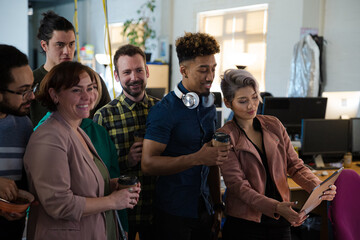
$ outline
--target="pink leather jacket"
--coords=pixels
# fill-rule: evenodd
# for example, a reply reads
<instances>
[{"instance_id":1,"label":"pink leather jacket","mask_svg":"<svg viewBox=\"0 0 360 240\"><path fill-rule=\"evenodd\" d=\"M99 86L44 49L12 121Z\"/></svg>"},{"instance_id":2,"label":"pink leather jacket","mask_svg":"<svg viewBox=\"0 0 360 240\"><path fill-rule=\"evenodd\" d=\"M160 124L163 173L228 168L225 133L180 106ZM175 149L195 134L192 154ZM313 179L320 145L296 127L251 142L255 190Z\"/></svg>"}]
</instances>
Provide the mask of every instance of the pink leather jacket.
<instances>
[{"instance_id":1,"label":"pink leather jacket","mask_svg":"<svg viewBox=\"0 0 360 240\"><path fill-rule=\"evenodd\" d=\"M229 134L233 148L230 150L228 160L220 167L227 188L226 199L225 201L226 205L225 213L231 216L257 222L260 222L262 213L277 220L280 216L274 212L278 201L265 196L266 178L265 170L260 156L258 152L251 142L247 139L244 133L239 129L234 121L230 121L217 131ZM296 183L309 192L321 182L303 163L295 151L284 127L278 119L272 116L258 115L257 117L260 122L263 134L263 140L271 176L284 202L285 201L290 201L290 191L287 182L287 175L293 178Z\"/></svg>"}]
</instances>

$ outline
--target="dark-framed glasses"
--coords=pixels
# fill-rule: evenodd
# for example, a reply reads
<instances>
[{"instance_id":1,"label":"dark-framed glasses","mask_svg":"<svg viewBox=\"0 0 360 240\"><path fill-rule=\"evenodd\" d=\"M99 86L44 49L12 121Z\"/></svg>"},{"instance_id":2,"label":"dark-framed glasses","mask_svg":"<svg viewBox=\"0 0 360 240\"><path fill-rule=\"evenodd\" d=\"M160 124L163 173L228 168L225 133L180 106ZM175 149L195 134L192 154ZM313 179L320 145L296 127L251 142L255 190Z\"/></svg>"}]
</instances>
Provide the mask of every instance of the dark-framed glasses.
<instances>
[{"instance_id":1,"label":"dark-framed glasses","mask_svg":"<svg viewBox=\"0 0 360 240\"><path fill-rule=\"evenodd\" d=\"M22 95L22 98L23 100L29 98L33 92L35 94L36 90L37 92L38 86L40 84L36 83L34 87L30 89L23 92L17 92L12 90L6 89L1 90L1 91L5 91L13 94Z\"/></svg>"}]
</instances>

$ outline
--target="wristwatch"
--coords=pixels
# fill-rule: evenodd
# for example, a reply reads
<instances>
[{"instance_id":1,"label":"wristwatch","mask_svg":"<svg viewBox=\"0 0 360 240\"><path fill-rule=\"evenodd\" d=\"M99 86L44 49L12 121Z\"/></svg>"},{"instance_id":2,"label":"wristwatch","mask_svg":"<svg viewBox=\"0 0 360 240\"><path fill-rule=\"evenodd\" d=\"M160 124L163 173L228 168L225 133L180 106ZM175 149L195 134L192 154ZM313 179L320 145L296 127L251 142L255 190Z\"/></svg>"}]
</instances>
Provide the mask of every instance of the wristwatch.
<instances>
[{"instance_id":1,"label":"wristwatch","mask_svg":"<svg viewBox=\"0 0 360 240\"><path fill-rule=\"evenodd\" d=\"M215 211L218 210L224 211L225 209L225 203L224 202L220 202L215 204L214 203L213 208Z\"/></svg>"}]
</instances>

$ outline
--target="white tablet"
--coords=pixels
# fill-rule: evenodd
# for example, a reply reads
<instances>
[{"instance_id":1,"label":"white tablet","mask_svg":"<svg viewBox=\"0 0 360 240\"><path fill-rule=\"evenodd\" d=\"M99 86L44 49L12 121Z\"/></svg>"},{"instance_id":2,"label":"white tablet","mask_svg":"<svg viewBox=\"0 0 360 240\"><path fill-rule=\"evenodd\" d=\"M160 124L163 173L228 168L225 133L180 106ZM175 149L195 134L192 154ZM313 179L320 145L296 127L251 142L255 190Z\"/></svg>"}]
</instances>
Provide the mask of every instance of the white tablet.
<instances>
[{"instance_id":1,"label":"white tablet","mask_svg":"<svg viewBox=\"0 0 360 240\"><path fill-rule=\"evenodd\" d=\"M333 185L340 174L341 172L344 168L342 167L336 171L329 177L325 180L319 185L314 188L311 193L309 197L300 211L305 211L306 215L307 214L313 210L315 208L321 203L321 200L319 198L324 194L322 193L328 189L330 185Z\"/></svg>"}]
</instances>

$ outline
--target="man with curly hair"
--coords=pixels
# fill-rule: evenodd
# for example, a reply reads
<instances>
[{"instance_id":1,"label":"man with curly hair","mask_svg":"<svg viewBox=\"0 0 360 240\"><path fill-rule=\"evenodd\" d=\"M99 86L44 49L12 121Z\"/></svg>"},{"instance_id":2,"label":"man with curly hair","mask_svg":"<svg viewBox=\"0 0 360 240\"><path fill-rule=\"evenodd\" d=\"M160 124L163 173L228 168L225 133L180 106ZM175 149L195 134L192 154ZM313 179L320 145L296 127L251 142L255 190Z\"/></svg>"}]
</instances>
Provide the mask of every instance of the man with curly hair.
<instances>
[{"instance_id":1,"label":"man with curly hair","mask_svg":"<svg viewBox=\"0 0 360 240\"><path fill-rule=\"evenodd\" d=\"M155 201L156 213L155 221L158 231L158 239L177 239L181 240L200 239L210 239L219 232L220 208L215 207L221 204L218 164L220 165L227 159L228 147L212 147L210 143L215 130L216 118L216 110L213 102L215 97L209 92L214 78L216 63L214 55L220 51L218 42L211 36L203 33L186 33L176 40L176 49L179 61L182 80L172 91L150 110L147 120L147 125L145 139L143 143L143 150L141 166L144 173L159 176L156 186L156 197Z\"/></svg>"}]
</instances>

